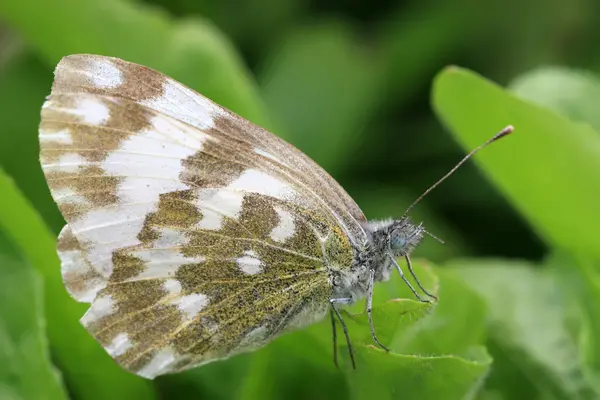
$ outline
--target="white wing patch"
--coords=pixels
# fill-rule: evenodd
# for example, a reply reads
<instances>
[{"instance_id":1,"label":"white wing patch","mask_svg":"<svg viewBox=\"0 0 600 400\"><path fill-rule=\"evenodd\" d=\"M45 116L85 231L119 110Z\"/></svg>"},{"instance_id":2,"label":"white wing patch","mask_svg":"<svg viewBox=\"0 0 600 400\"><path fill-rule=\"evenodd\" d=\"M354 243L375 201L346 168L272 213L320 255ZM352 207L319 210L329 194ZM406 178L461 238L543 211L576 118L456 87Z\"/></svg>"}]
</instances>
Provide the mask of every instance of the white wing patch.
<instances>
[{"instance_id":1,"label":"white wing patch","mask_svg":"<svg viewBox=\"0 0 600 400\"><path fill-rule=\"evenodd\" d=\"M251 331L244 337L240 343L240 347L251 349L258 347L264 344L265 341L268 337L268 327L263 325L256 328Z\"/></svg>"},{"instance_id":2,"label":"white wing patch","mask_svg":"<svg viewBox=\"0 0 600 400\"><path fill-rule=\"evenodd\" d=\"M107 122L110 117L110 110L106 105L99 101L92 98L80 98L76 108L64 109L64 112L70 113L81 118L83 122L93 125L101 125Z\"/></svg>"},{"instance_id":3,"label":"white wing patch","mask_svg":"<svg viewBox=\"0 0 600 400\"><path fill-rule=\"evenodd\" d=\"M288 184L262 171L254 169L248 169L241 174L237 179L230 184L227 188L233 190L238 190L257 193L283 200L292 200L296 194L295 190Z\"/></svg>"},{"instance_id":4,"label":"white wing patch","mask_svg":"<svg viewBox=\"0 0 600 400\"><path fill-rule=\"evenodd\" d=\"M121 248L141 244L137 236L143 225L145 215L156 208L157 200L148 199L143 202L97 209L88 212L80 218L73 221L69 224L75 235L82 240L89 243L87 257L92 264L106 276L110 276L114 268L112 257L113 252Z\"/></svg>"},{"instance_id":5,"label":"white wing patch","mask_svg":"<svg viewBox=\"0 0 600 400\"><path fill-rule=\"evenodd\" d=\"M89 71L87 74L92 83L95 87L107 89L110 88L116 88L123 84L123 77L121 72L110 59L104 58L97 58L89 61Z\"/></svg>"},{"instance_id":6,"label":"white wing patch","mask_svg":"<svg viewBox=\"0 0 600 400\"><path fill-rule=\"evenodd\" d=\"M206 208L203 208L203 217L196 226L198 229L215 230L220 230L222 226L222 219L223 213L218 212L214 210ZM234 214L240 209L241 205L241 201L236 201L234 205L226 212ZM203 207L202 203L198 203L200 207Z\"/></svg>"},{"instance_id":7,"label":"white wing patch","mask_svg":"<svg viewBox=\"0 0 600 400\"><path fill-rule=\"evenodd\" d=\"M69 130L68 129L64 129L57 132L51 132L53 131L48 132L41 129L39 135L40 142L51 142L68 145L73 145L73 140Z\"/></svg>"},{"instance_id":8,"label":"white wing patch","mask_svg":"<svg viewBox=\"0 0 600 400\"><path fill-rule=\"evenodd\" d=\"M127 333L121 333L116 336L110 344L106 346L106 350L112 357L116 357L121 355L125 353L129 349L134 346L130 340Z\"/></svg>"},{"instance_id":9,"label":"white wing patch","mask_svg":"<svg viewBox=\"0 0 600 400\"><path fill-rule=\"evenodd\" d=\"M293 215L288 211L285 210L280 207L273 207L279 217L279 222L277 226L271 231L270 236L272 240L283 243L288 239L294 235L296 229Z\"/></svg>"},{"instance_id":10,"label":"white wing patch","mask_svg":"<svg viewBox=\"0 0 600 400\"><path fill-rule=\"evenodd\" d=\"M206 295L199 293L195 293L186 295L176 299L171 304L177 305L177 306L185 315L188 320L195 318L198 313L209 303L209 299Z\"/></svg>"},{"instance_id":11,"label":"white wing patch","mask_svg":"<svg viewBox=\"0 0 600 400\"><path fill-rule=\"evenodd\" d=\"M45 172L59 172L74 173L78 172L81 166L88 164L84 157L76 153L67 153L61 155L56 162L46 163L42 162L42 167Z\"/></svg>"},{"instance_id":12,"label":"white wing patch","mask_svg":"<svg viewBox=\"0 0 600 400\"><path fill-rule=\"evenodd\" d=\"M244 193L240 191L229 190L227 187L222 189L204 189L199 191L196 203L197 207L203 210L203 217L196 226L200 229L215 230L221 229L224 216L235 219L239 214L242 208Z\"/></svg>"},{"instance_id":13,"label":"white wing patch","mask_svg":"<svg viewBox=\"0 0 600 400\"><path fill-rule=\"evenodd\" d=\"M180 231L168 228L161 228L159 239L154 242L151 247L138 250L131 251L131 255L144 261L144 270L130 280L140 280L152 278L173 277L181 265L202 263L207 259L203 256L187 257L176 249L185 244L188 240Z\"/></svg>"},{"instance_id":14,"label":"white wing patch","mask_svg":"<svg viewBox=\"0 0 600 400\"><path fill-rule=\"evenodd\" d=\"M167 279L164 283L163 285L169 296L170 295L177 295L181 293L181 288L182 290L181 284L178 280L174 279Z\"/></svg>"},{"instance_id":15,"label":"white wing patch","mask_svg":"<svg viewBox=\"0 0 600 400\"><path fill-rule=\"evenodd\" d=\"M175 82L168 80L164 80L163 93L161 96L142 101L141 103L151 108L159 110L168 115L174 116L183 121L200 129L208 129L214 126L213 118L219 114L217 109L212 106L211 102L198 96L192 91Z\"/></svg>"},{"instance_id":16,"label":"white wing patch","mask_svg":"<svg viewBox=\"0 0 600 400\"><path fill-rule=\"evenodd\" d=\"M170 366L175 362L177 358L175 353L173 349L169 348L165 348L158 352L152 359L148 364L138 371L138 375L150 379L152 379L158 375L164 374L170 370Z\"/></svg>"},{"instance_id":17,"label":"white wing patch","mask_svg":"<svg viewBox=\"0 0 600 400\"><path fill-rule=\"evenodd\" d=\"M112 296L108 295L95 299L91 306L81 320L82 324L86 326L91 324L117 311L115 302L112 297Z\"/></svg>"},{"instance_id":18,"label":"white wing patch","mask_svg":"<svg viewBox=\"0 0 600 400\"><path fill-rule=\"evenodd\" d=\"M262 272L263 262L257 257L256 253L251 250L245 252L245 255L236 259L237 264L242 271L247 274L252 275Z\"/></svg>"},{"instance_id":19,"label":"white wing patch","mask_svg":"<svg viewBox=\"0 0 600 400\"><path fill-rule=\"evenodd\" d=\"M81 207L85 208L91 206L91 204L84 196L79 194L72 188L66 187L58 189L54 192L54 197L55 201L59 202L63 202L67 201L71 203L76 204Z\"/></svg>"}]
</instances>

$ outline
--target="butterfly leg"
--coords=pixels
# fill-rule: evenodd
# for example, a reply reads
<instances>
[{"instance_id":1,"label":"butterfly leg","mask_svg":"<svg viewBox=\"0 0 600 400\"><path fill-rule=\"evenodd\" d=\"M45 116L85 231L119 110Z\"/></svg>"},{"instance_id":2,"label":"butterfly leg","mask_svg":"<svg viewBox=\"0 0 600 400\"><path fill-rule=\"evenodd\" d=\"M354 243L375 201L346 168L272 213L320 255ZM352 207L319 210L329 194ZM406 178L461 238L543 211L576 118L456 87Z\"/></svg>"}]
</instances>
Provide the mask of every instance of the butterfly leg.
<instances>
[{"instance_id":1,"label":"butterfly leg","mask_svg":"<svg viewBox=\"0 0 600 400\"><path fill-rule=\"evenodd\" d=\"M341 314L335 305L338 304L350 304L353 300L349 298L340 298L338 299L330 299L331 308L330 312L333 330L334 354L334 364L338 367L337 358L337 339L335 323L334 312L341 324L345 336L352 365L353 369L356 369L354 355L349 336L347 327L343 319Z\"/></svg>"},{"instance_id":2,"label":"butterfly leg","mask_svg":"<svg viewBox=\"0 0 600 400\"><path fill-rule=\"evenodd\" d=\"M368 290L367 301L367 312L371 331L373 339L382 349L389 352L389 349L380 342L376 336L372 316L372 304L374 289L374 282L375 270L370 268L370 273Z\"/></svg>"},{"instance_id":3,"label":"butterfly leg","mask_svg":"<svg viewBox=\"0 0 600 400\"><path fill-rule=\"evenodd\" d=\"M333 356L334 364L336 368L339 368L338 362L337 347L337 335L335 319L335 315L332 307L329 312L331 321L332 328L332 332L333 352Z\"/></svg>"},{"instance_id":4,"label":"butterfly leg","mask_svg":"<svg viewBox=\"0 0 600 400\"><path fill-rule=\"evenodd\" d=\"M420 289L428 296L436 300L437 302L438 298L434 295L433 295L426 290L421 283L413 270L411 261L409 255L406 255L405 257L408 267L409 270L411 274L415 280Z\"/></svg>"},{"instance_id":5,"label":"butterfly leg","mask_svg":"<svg viewBox=\"0 0 600 400\"><path fill-rule=\"evenodd\" d=\"M410 289L418 300L422 302L430 302L430 300L424 299L421 297L412 285L405 276L401 268L396 261L393 256L389 255L391 259L402 279L405 283Z\"/></svg>"}]
</instances>

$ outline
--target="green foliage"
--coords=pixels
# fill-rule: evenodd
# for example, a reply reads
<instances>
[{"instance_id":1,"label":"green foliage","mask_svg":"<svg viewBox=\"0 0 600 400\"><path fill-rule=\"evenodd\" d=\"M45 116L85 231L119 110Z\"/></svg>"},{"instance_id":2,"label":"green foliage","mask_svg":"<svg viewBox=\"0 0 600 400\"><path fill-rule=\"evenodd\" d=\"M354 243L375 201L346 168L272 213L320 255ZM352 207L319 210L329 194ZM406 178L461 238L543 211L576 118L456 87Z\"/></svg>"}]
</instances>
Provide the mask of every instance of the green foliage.
<instances>
[{"instance_id":1,"label":"green foliage","mask_svg":"<svg viewBox=\"0 0 600 400\"><path fill-rule=\"evenodd\" d=\"M598 220L596 202L591 200L598 192L600 182L593 172L600 166L600 138L589 124L594 124L591 113L571 114L578 122L519 99L515 96L465 70L450 67L436 78L433 101L437 112L468 149L484 138L481 133L495 123L501 125L509 119L519 130L509 139L518 142L516 147L478 160L481 166L529 221L557 249L542 268L522 262L472 260L454 261L452 265L469 285L478 292L487 302L491 347L509 356L511 367L520 369L542 397L557 399L593 399L598 397L599 350L597 346L600 293L597 243L593 221ZM538 78L525 78L516 86L520 95L569 114L578 102L585 103L597 82L588 76L588 91L583 92L580 85L567 86L573 95L565 103L555 102L551 95L542 98ZM561 215L554 210L564 208L566 204L573 204L568 215ZM518 165L514 163L515 158L523 162ZM485 97L485 102L476 101Z\"/></svg>"},{"instance_id":2,"label":"green foliage","mask_svg":"<svg viewBox=\"0 0 600 400\"><path fill-rule=\"evenodd\" d=\"M58 373L51 364L47 347L47 339L45 335L44 312L42 298L42 282L39 276L26 262L19 260L15 251L4 237L0 235L0 306L0 343L0 398L9 400L28 399L40 399L55 400L67 398Z\"/></svg>"},{"instance_id":3,"label":"green foliage","mask_svg":"<svg viewBox=\"0 0 600 400\"><path fill-rule=\"evenodd\" d=\"M600 122L596 105L600 99L600 83L594 73L600 65L593 32L598 32L594 0L580 0L576 8L565 0L489 3L469 0L416 2L389 5L342 1L320 2L267 0L232 2L150 0L145 2L121 0L0 0L0 21L9 27L0 31L0 168L0 261L0 399L108 399L153 398L276 399L284 398L419 399L595 399L600 397L600 254L596 224L600 219ZM427 239L416 255L437 262L414 261L424 285L439 294L439 303L419 303L397 276L376 287L373 316L378 337L392 349L389 354L374 346L362 301L344 311L355 351L357 370L352 370L344 338L338 323L339 370L334 367L330 319L281 337L261 350L150 382L122 371L77 322L87 308L68 297L62 285L54 238L64 223L50 197L37 160L37 128L40 105L50 89L52 68L62 56L77 52L107 54L154 67L285 138L314 158L343 184L372 219L398 215L424 189L447 171L460 156L509 123L516 132L474 157L479 170L467 165L419 205L411 215L449 245ZM426 102L432 80L431 102L438 117L463 149L442 133ZM444 66L455 62L472 67L499 82L513 82L505 89L466 69ZM576 33L587 37L566 49L560 44ZM580 66L576 69L547 66L525 71L550 62Z\"/></svg>"},{"instance_id":4,"label":"green foliage","mask_svg":"<svg viewBox=\"0 0 600 400\"><path fill-rule=\"evenodd\" d=\"M588 72L556 67L547 67L531 71L516 78L509 87L516 95L561 113L573 120L587 122L596 130L600 130L600 117L595 106L595 102L600 96L600 83L594 75Z\"/></svg>"},{"instance_id":5,"label":"green foliage","mask_svg":"<svg viewBox=\"0 0 600 400\"><path fill-rule=\"evenodd\" d=\"M513 124L517 130L514 135L505 139L483 157L478 157L476 161L502 192L529 221L533 228L551 244L576 252L581 252L600 258L600 249L596 234L600 213L597 200L600 196L600 181L597 173L600 169L600 136L590 125L573 121L564 116L526 102L470 72L450 66L437 77L434 85L433 104L439 115L466 148L472 148L484 142L494 132L506 125ZM568 212L556 212L565 209L565 204L574 205Z\"/></svg>"},{"instance_id":6,"label":"green foliage","mask_svg":"<svg viewBox=\"0 0 600 400\"><path fill-rule=\"evenodd\" d=\"M500 349L518 360L520 369L524 370L541 392L547 393L558 399L575 399L594 398L588 387L584 384L582 371L578 361L578 345L572 331L572 311L570 302L562 292L562 284L552 270L537 270L527 263L511 263L500 261L463 260L454 262L463 278L484 298L489 309L488 324L494 328L490 330L490 339Z\"/></svg>"},{"instance_id":7,"label":"green foliage","mask_svg":"<svg viewBox=\"0 0 600 400\"><path fill-rule=\"evenodd\" d=\"M309 153L314 160L329 171L337 171L360 142L356 138L365 128L369 117L374 112L380 83L377 73L381 68L376 59L368 57L367 51L358 46L356 33L346 24L335 21L323 21L319 24L302 27L286 36L280 45L282 50L266 63L266 67L261 76L264 98L269 109L286 128L290 142ZM320 143L321 137L327 137L329 146L334 146L336 150L334 154ZM308 81L301 77L309 75L315 78ZM303 107L299 108L297 103L302 103ZM346 95L339 96L340 91Z\"/></svg>"}]
</instances>

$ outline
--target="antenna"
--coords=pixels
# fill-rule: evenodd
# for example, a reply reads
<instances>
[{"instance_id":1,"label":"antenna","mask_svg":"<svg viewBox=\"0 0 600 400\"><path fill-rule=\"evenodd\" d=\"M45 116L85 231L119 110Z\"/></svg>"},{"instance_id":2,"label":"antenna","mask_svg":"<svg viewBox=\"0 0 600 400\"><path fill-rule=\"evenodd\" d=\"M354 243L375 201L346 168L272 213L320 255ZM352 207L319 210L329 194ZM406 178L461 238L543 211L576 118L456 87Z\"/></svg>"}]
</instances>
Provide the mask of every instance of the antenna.
<instances>
[{"instance_id":1,"label":"antenna","mask_svg":"<svg viewBox=\"0 0 600 400\"><path fill-rule=\"evenodd\" d=\"M482 149L486 147L490 144L508 135L514 131L514 127L512 125L508 125L503 129L485 142L473 150L469 153L460 161L446 174L432 185L409 206L404 213L403 216L404 218L412 208L417 204L428 194L451 175L465 162L471 157Z\"/></svg>"}]
</instances>

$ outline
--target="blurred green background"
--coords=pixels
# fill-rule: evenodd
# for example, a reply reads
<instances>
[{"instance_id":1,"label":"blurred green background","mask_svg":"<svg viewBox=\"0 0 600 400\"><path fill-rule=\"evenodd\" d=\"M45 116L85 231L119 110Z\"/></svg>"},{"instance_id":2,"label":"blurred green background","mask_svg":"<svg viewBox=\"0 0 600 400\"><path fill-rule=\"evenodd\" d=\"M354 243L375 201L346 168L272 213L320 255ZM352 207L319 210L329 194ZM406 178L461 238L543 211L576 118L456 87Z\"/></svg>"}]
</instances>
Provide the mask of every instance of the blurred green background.
<instances>
[{"instance_id":1,"label":"blurred green background","mask_svg":"<svg viewBox=\"0 0 600 400\"><path fill-rule=\"evenodd\" d=\"M329 398L477 399L600 399L600 199L600 81L600 3L596 0L417 1L285 0L1 0L0 5L0 197L0 399L206 398L225 399ZM388 355L370 348L364 315L356 316L352 336L358 343L359 370L333 369L327 322L280 339L263 350L150 383L121 371L76 322L87 308L70 299L63 290L53 241L64 223L48 192L38 161L37 129L40 107L50 89L53 68L63 55L92 52L118 57L158 69L291 142L312 157L345 187L371 219L401 215L407 205L474 147L508 124L515 124L516 133L482 152L430 195L412 213L447 244L426 240L415 255L429 260L430 284L439 283L440 303L434 306L419 305L396 280L378 287L380 320L394 354ZM410 299L385 303L385 295Z\"/></svg>"}]
</instances>

